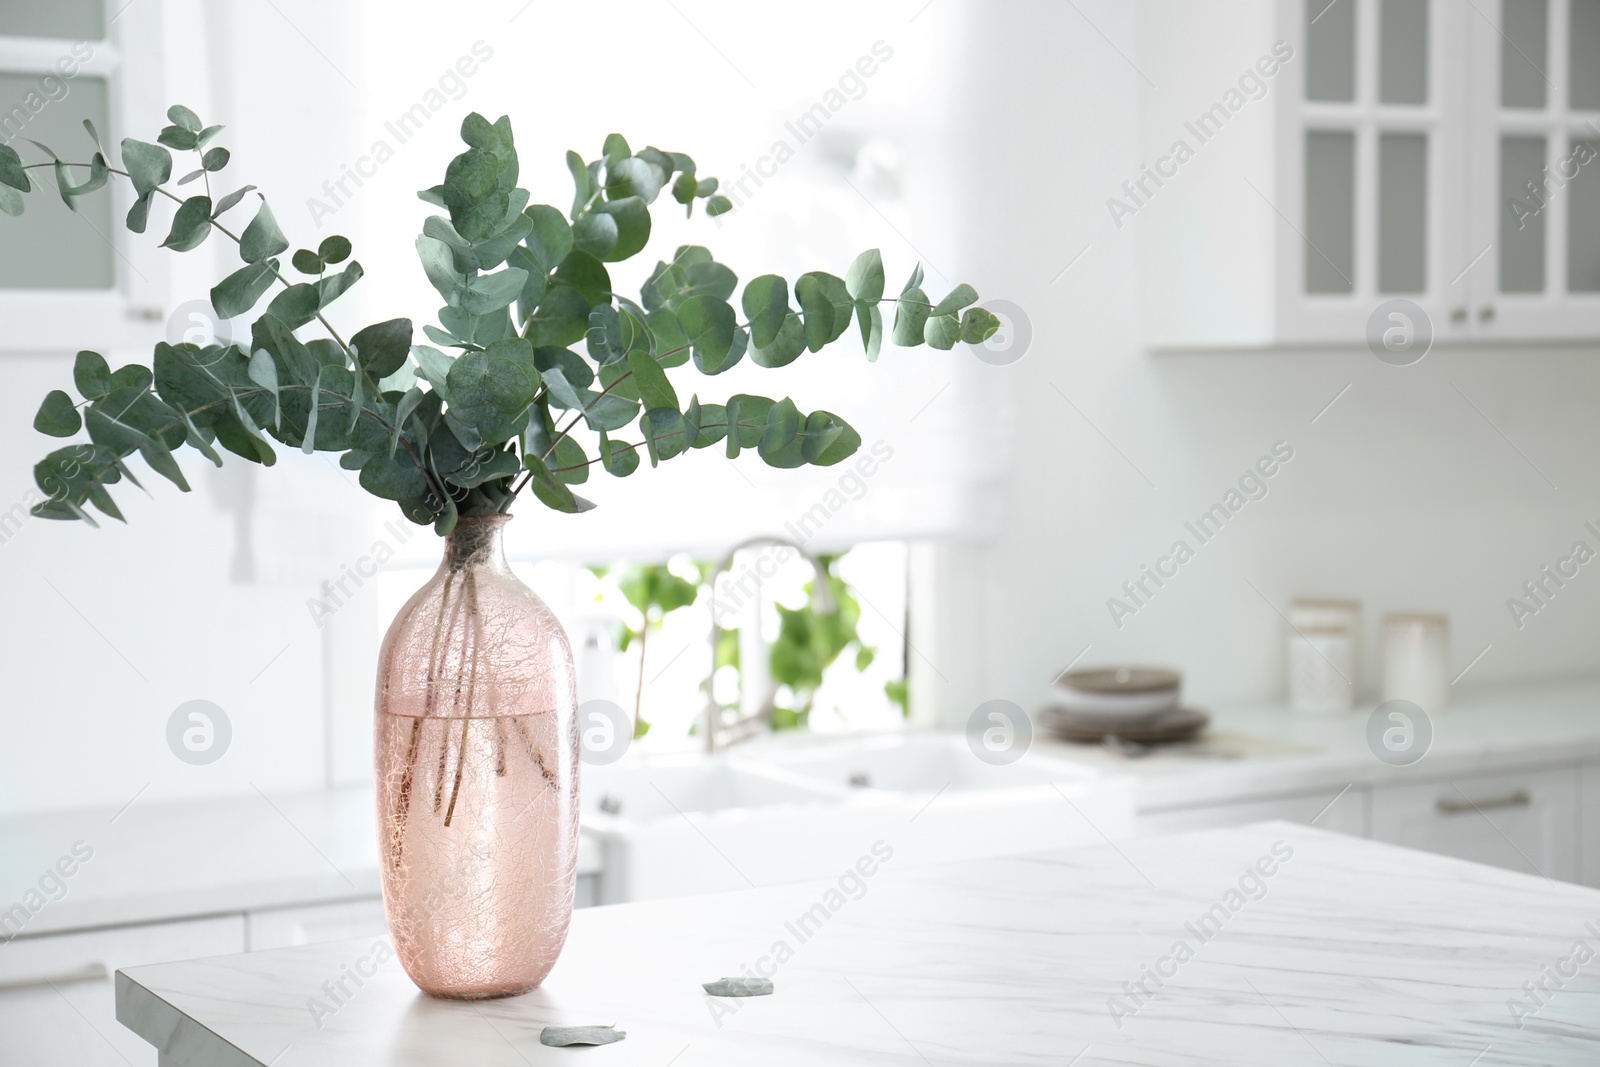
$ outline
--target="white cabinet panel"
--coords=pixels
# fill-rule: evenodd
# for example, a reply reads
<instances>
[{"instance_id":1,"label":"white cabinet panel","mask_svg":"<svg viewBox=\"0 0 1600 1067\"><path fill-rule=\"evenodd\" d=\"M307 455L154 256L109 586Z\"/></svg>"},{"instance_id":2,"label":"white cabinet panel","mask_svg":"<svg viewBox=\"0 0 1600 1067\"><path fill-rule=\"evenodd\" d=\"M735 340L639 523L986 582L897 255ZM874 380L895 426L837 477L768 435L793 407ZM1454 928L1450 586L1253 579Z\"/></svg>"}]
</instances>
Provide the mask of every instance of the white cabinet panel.
<instances>
[{"instance_id":1,"label":"white cabinet panel","mask_svg":"<svg viewBox=\"0 0 1600 1067\"><path fill-rule=\"evenodd\" d=\"M1568 767L1519 773L1507 773L1374 788L1371 803L1371 837L1396 844L1557 879L1576 881L1579 875L1578 842L1578 769Z\"/></svg>"},{"instance_id":2,"label":"white cabinet panel","mask_svg":"<svg viewBox=\"0 0 1600 1067\"><path fill-rule=\"evenodd\" d=\"M248 952L329 941L386 936L386 922L381 896L356 900L252 912L246 916Z\"/></svg>"},{"instance_id":3,"label":"white cabinet panel","mask_svg":"<svg viewBox=\"0 0 1600 1067\"><path fill-rule=\"evenodd\" d=\"M115 1020L113 975L117 968L239 952L244 950L244 920L240 915L206 919L15 939L0 945L0 1064L34 1067L116 1067L149 1062L149 1046Z\"/></svg>"},{"instance_id":4,"label":"white cabinet panel","mask_svg":"<svg viewBox=\"0 0 1600 1067\"><path fill-rule=\"evenodd\" d=\"M1578 807L1579 846L1582 884L1600 888L1600 763L1590 763L1580 768Z\"/></svg>"},{"instance_id":5,"label":"white cabinet panel","mask_svg":"<svg viewBox=\"0 0 1600 1067\"><path fill-rule=\"evenodd\" d=\"M1355 836L1367 836L1367 790L1353 786L1341 794L1339 790L1162 811L1139 813L1136 826L1137 836L1149 836L1239 825L1267 820L1281 820L1309 824L1315 819L1318 828Z\"/></svg>"}]
</instances>

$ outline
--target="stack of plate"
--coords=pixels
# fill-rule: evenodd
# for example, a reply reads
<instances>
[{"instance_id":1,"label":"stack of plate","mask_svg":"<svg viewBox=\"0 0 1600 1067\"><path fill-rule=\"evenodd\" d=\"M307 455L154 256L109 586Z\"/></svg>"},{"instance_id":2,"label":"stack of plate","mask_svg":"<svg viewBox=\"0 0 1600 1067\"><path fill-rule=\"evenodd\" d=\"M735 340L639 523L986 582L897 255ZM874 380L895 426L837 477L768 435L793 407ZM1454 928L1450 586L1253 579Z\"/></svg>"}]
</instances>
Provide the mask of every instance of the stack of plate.
<instances>
[{"instance_id":1,"label":"stack of plate","mask_svg":"<svg viewBox=\"0 0 1600 1067\"><path fill-rule=\"evenodd\" d=\"M1102 667L1063 672L1053 684L1058 702L1040 712L1041 723L1052 733L1067 740L1095 742L1112 735L1129 741L1148 742L1184 740L1199 732L1210 719L1204 712L1181 706L1181 673L1170 669L1151 667Z\"/></svg>"}]
</instances>

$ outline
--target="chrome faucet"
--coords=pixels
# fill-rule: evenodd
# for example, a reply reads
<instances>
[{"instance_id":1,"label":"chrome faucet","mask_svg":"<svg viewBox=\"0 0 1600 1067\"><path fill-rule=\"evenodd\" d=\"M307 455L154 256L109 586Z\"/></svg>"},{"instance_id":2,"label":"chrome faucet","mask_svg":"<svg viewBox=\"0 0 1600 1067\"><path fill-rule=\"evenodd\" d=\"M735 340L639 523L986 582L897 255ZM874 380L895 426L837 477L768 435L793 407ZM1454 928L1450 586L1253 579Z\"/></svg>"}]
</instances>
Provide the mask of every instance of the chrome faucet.
<instances>
[{"instance_id":1,"label":"chrome faucet","mask_svg":"<svg viewBox=\"0 0 1600 1067\"><path fill-rule=\"evenodd\" d=\"M711 619L710 642L712 666L705 685L706 701L703 723L706 753L714 753L720 748L770 731L773 706L770 695L764 700L762 708L753 714L739 717L731 722L724 722L724 710L715 698L713 683L716 669L716 650L722 629L718 621L716 595L717 579L731 567L735 555L744 549L765 545L791 548L812 565L815 575L813 602L818 611L829 612L835 609L827 572L818 559L793 540L778 536L757 536L734 545L719 561L709 577Z\"/></svg>"}]
</instances>

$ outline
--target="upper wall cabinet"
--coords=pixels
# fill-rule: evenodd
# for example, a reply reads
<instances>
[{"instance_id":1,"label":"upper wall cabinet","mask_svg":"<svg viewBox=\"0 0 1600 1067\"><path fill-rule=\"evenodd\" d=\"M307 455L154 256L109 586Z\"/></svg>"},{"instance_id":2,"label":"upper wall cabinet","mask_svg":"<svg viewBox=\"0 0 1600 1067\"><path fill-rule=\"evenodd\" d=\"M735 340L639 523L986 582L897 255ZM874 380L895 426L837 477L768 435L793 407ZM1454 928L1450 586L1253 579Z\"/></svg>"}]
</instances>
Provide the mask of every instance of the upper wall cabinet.
<instances>
[{"instance_id":1,"label":"upper wall cabinet","mask_svg":"<svg viewBox=\"0 0 1600 1067\"><path fill-rule=\"evenodd\" d=\"M165 314L167 267L158 250L161 233L129 234L123 220L133 202L126 182L114 180L107 189L82 198L73 212L59 199L48 167L29 170L35 186L20 216L0 215L0 351L42 351L115 348L148 342ZM160 4L109 3L105 0L0 0L0 142L12 146L28 165L49 160L32 142L47 144L68 162L87 162L96 150L83 121L93 122L114 166L120 166L119 142L131 129L149 131L167 108L161 89ZM164 225L166 213L152 212L151 231Z\"/></svg>"},{"instance_id":2,"label":"upper wall cabinet","mask_svg":"<svg viewBox=\"0 0 1600 1067\"><path fill-rule=\"evenodd\" d=\"M1225 6L1151 2L1141 65L1155 87L1147 92L1144 176L1163 180L1130 183L1109 213L1119 229L1139 220L1149 343L1158 348L1294 344L1363 344L1397 325L1440 342L1600 338L1600 0L1253 0ZM1383 304L1401 298L1424 312L1394 318Z\"/></svg>"}]
</instances>

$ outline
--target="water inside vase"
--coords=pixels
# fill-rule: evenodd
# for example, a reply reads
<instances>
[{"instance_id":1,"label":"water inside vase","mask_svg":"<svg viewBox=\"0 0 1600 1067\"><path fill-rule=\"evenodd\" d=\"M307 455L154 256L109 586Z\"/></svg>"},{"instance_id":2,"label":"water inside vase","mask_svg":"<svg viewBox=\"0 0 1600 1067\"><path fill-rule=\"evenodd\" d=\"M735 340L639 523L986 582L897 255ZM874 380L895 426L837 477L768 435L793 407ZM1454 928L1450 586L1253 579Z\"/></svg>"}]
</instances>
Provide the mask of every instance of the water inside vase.
<instances>
[{"instance_id":1,"label":"water inside vase","mask_svg":"<svg viewBox=\"0 0 1600 1067\"><path fill-rule=\"evenodd\" d=\"M535 987L554 965L564 941L574 893L576 863L577 779L570 717L553 713L494 716L419 716L380 712L376 717L378 765L383 771L377 793L388 924L403 965L419 987L433 995L467 999L511 995Z\"/></svg>"}]
</instances>

